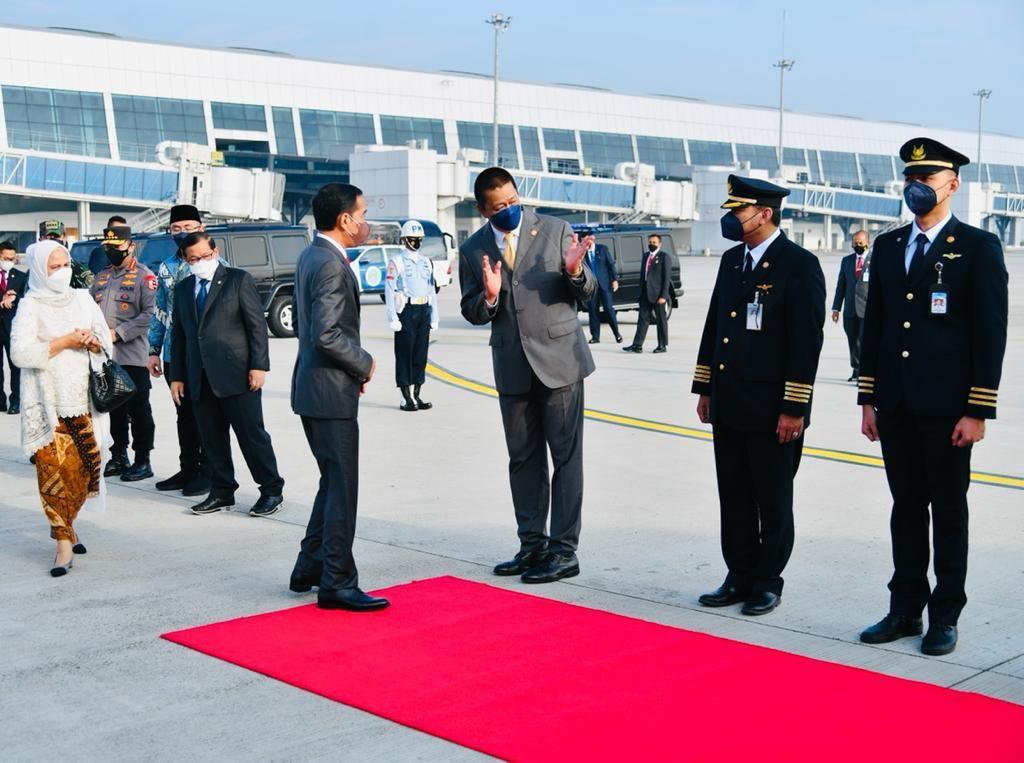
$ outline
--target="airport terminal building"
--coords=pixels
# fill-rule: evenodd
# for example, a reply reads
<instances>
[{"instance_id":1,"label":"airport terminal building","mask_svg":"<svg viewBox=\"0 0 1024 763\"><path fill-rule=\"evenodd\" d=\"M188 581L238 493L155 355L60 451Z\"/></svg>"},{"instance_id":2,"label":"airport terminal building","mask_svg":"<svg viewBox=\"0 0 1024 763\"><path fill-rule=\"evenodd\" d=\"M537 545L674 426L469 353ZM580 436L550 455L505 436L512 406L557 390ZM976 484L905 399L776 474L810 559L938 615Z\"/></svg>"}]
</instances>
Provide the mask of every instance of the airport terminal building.
<instances>
[{"instance_id":1,"label":"airport terminal building","mask_svg":"<svg viewBox=\"0 0 1024 763\"><path fill-rule=\"evenodd\" d=\"M97 233L112 212L155 221L170 204L194 199L193 179L156 152L166 141L209 148L212 163L282 174L281 215L291 222L308 218L311 196L325 181L352 181L364 189L374 218L425 217L461 241L481 223L471 198L474 174L492 162L492 80L487 73L415 71L304 59L273 51L185 46L130 39L103 32L0 26L0 235L16 236L23 249L42 219L61 218L75 237ZM697 253L723 249L718 223L725 173L736 172L786 180L791 190L784 213L784 227L798 243L820 252L846 248L850 232L865 226L877 231L906 218L897 148L908 139L925 133L975 158L977 133L852 117L786 112L781 171L777 147L779 119L777 108L714 103L670 95L618 93L584 85L501 82L498 162L515 174L523 200L547 212L589 222L656 222L678 230L677 249ZM987 133L983 139L983 164L965 167L956 215L998 234L1008 248L1024 244L1024 138Z\"/></svg>"}]
</instances>

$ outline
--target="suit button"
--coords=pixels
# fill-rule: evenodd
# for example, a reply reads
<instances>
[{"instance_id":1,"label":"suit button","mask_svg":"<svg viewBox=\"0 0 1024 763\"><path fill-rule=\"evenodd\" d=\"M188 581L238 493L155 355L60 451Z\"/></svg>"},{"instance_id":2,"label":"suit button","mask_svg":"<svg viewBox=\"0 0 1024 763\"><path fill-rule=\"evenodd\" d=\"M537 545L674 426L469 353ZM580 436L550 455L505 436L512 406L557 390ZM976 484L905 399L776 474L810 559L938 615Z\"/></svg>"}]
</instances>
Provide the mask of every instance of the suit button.
<instances>
[{"instance_id":1,"label":"suit button","mask_svg":"<svg viewBox=\"0 0 1024 763\"><path fill-rule=\"evenodd\" d=\"M737 317L737 312L735 311L731 311L730 313L730 317L734 318Z\"/></svg>"},{"instance_id":2,"label":"suit button","mask_svg":"<svg viewBox=\"0 0 1024 763\"><path fill-rule=\"evenodd\" d=\"M901 354L903 358L908 358L910 354L909 351L904 350Z\"/></svg>"},{"instance_id":3,"label":"suit button","mask_svg":"<svg viewBox=\"0 0 1024 763\"><path fill-rule=\"evenodd\" d=\"M911 323L909 321L905 321L907 322L904 322L903 326L905 329L909 329L911 327Z\"/></svg>"},{"instance_id":4,"label":"suit button","mask_svg":"<svg viewBox=\"0 0 1024 763\"><path fill-rule=\"evenodd\" d=\"M724 344L728 344L730 340L728 339L730 338L726 337L722 340Z\"/></svg>"},{"instance_id":5,"label":"suit button","mask_svg":"<svg viewBox=\"0 0 1024 763\"><path fill-rule=\"evenodd\" d=\"M914 297L913 293L911 292L906 294L906 299L908 300L912 300Z\"/></svg>"},{"instance_id":6,"label":"suit button","mask_svg":"<svg viewBox=\"0 0 1024 763\"><path fill-rule=\"evenodd\" d=\"M513 285L517 286L519 285L519 281L518 280L514 280L513 283Z\"/></svg>"},{"instance_id":7,"label":"suit button","mask_svg":"<svg viewBox=\"0 0 1024 763\"><path fill-rule=\"evenodd\" d=\"M725 364L723 363L719 365L719 369L722 370L726 369L725 368Z\"/></svg>"}]
</instances>

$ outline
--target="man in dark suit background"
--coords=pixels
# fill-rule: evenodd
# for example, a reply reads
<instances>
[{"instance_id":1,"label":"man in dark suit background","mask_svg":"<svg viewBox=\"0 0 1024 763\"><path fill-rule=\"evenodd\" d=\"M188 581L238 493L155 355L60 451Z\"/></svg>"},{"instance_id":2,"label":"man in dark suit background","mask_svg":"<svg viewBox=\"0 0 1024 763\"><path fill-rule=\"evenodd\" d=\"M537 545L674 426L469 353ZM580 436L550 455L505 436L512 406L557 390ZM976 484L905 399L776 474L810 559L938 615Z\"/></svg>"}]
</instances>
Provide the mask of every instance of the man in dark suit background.
<instances>
[{"instance_id":1,"label":"man in dark suit background","mask_svg":"<svg viewBox=\"0 0 1024 763\"><path fill-rule=\"evenodd\" d=\"M359 453L358 400L376 370L375 360L360 345L360 306L358 281L349 263L346 248L358 246L367 239L366 206L361 190L349 184L331 183L321 188L311 203L318 234L301 254L296 269L293 320L299 345L292 381L291 400L293 411L301 417L302 426L320 472L319 488L289 585L290 590L302 593L317 585L319 608L370 611L388 606L388 600L367 595L358 586L358 574L352 551L357 515Z\"/></svg>"},{"instance_id":2,"label":"man in dark suit background","mask_svg":"<svg viewBox=\"0 0 1024 763\"><path fill-rule=\"evenodd\" d=\"M519 575L526 583L545 583L580 574L576 552L580 532L583 486L582 444L584 403L583 380L595 367L577 316L577 303L590 301L597 284L584 259L593 237L580 241L566 222L522 208L514 178L503 168L491 167L478 174L474 189L478 212L489 221L460 247L461 312L472 325L491 325L490 347L509 457L509 475L521 549L514 558L493 568L496 575ZM550 481L548 471L548 450L555 468ZM551 519L547 530L549 503Z\"/></svg>"},{"instance_id":3,"label":"man in dark suit background","mask_svg":"<svg viewBox=\"0 0 1024 763\"><path fill-rule=\"evenodd\" d=\"M843 325L848 341L852 373L847 381L854 381L858 379L862 328L866 305L869 283L870 254L868 253L869 239L866 231L860 230L852 238L854 252L844 257L841 262L832 308L832 322L837 323L842 309Z\"/></svg>"},{"instance_id":4,"label":"man in dark suit background","mask_svg":"<svg viewBox=\"0 0 1024 763\"><path fill-rule=\"evenodd\" d=\"M655 233L648 236L648 251L644 254L641 265L638 316L636 332L632 344L622 349L627 352L640 353L652 318L656 324L658 343L654 352L663 353L667 351L668 341L668 332L667 303L675 293L671 282L672 266L668 254L661 250L662 237Z\"/></svg>"},{"instance_id":5,"label":"man in dark suit background","mask_svg":"<svg viewBox=\"0 0 1024 763\"><path fill-rule=\"evenodd\" d=\"M588 304L590 339L591 344L599 343L601 326L600 311L602 306L617 343L623 342L620 332L613 300L613 293L619 289L618 276L614 257L607 246L594 242L586 256L586 261L597 282L597 289Z\"/></svg>"},{"instance_id":6,"label":"man in dark suit background","mask_svg":"<svg viewBox=\"0 0 1024 763\"><path fill-rule=\"evenodd\" d=\"M269 349L265 317L253 277L248 272L223 265L214 238L204 230L187 235L180 249L193 274L175 286L172 326L171 395L178 406L184 394L191 396L211 474L210 496L191 508L194 514L209 514L234 505L234 494L238 487L234 477L229 431L233 430L253 478L260 486L260 497L249 513L254 516L268 516L281 509L284 482L279 473L271 439L264 426L261 392L269 366Z\"/></svg>"},{"instance_id":7,"label":"man in dark suit background","mask_svg":"<svg viewBox=\"0 0 1024 763\"><path fill-rule=\"evenodd\" d=\"M0 244L0 412L5 410L10 414L17 414L20 410L20 370L10 359L10 346L13 321L17 311L19 302L27 288L27 274L23 271L13 269L17 259L17 251L13 243L3 240ZM6 356L10 377L10 397L5 394L4 387L3 356Z\"/></svg>"}]
</instances>

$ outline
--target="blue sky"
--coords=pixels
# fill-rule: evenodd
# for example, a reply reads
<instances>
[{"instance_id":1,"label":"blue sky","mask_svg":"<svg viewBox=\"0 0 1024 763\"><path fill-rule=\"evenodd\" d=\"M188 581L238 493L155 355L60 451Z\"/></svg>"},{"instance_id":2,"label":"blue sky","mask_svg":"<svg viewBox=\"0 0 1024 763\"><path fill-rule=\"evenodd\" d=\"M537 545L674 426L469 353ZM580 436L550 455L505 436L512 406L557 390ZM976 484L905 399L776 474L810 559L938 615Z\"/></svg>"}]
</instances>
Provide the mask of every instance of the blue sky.
<instances>
[{"instance_id":1,"label":"blue sky","mask_svg":"<svg viewBox=\"0 0 1024 763\"><path fill-rule=\"evenodd\" d=\"M674 94L732 103L777 105L779 79L771 64L781 57L782 6L724 0L713 2L566 2L527 0L404 2L251 2L178 0L167 4L113 2L109 0L6 0L0 8L1 22L35 26L70 26L113 31L128 36L192 44L253 46L324 59L433 70L446 68L491 73L493 33L483 20L496 10L514 16L503 46L503 75L517 80L587 84L628 92ZM1016 67L1024 42L1024 4L1020 0L828 2L787 2L786 56L797 61L786 82L788 109L913 122L939 127L976 130L978 87L994 91L985 108L985 130L1024 136L1024 88Z\"/></svg>"}]
</instances>

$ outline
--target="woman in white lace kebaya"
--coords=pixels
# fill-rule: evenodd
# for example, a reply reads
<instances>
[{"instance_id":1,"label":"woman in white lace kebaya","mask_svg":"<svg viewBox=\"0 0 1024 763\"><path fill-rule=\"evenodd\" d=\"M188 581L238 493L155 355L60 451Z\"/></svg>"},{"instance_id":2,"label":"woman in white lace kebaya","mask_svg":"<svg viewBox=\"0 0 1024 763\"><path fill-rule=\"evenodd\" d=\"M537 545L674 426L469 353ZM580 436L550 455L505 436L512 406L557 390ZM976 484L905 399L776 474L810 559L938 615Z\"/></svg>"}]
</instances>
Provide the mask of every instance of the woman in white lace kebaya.
<instances>
[{"instance_id":1,"label":"woman in white lace kebaya","mask_svg":"<svg viewBox=\"0 0 1024 763\"><path fill-rule=\"evenodd\" d=\"M35 455L40 497L58 549L50 575L57 577L67 574L75 553L85 553L72 524L88 498L102 501L101 455L107 430L106 415L96 414L91 408L88 382L92 354L111 351L110 333L102 313L87 290L70 288L71 267L68 250L55 241L43 241L28 247L29 273L28 288L12 327L11 359L22 369L21 388L22 445L26 455Z\"/></svg>"}]
</instances>

